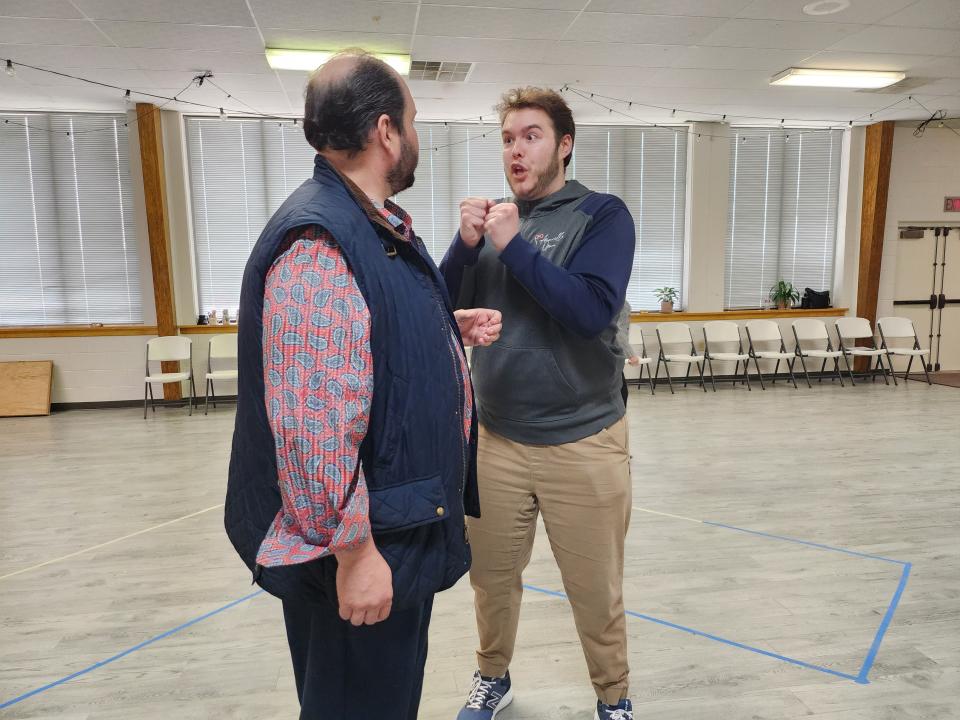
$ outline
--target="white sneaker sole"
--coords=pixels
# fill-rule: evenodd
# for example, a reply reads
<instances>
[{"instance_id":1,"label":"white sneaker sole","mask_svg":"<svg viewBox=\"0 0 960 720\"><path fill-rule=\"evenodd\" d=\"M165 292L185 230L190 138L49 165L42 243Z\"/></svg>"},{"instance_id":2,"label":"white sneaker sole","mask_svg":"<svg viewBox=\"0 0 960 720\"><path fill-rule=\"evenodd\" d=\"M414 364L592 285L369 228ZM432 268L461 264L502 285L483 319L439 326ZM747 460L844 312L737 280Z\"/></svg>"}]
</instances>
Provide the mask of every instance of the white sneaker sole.
<instances>
[{"instance_id":1,"label":"white sneaker sole","mask_svg":"<svg viewBox=\"0 0 960 720\"><path fill-rule=\"evenodd\" d=\"M503 697L500 702L496 708L493 712L491 719L496 718L498 714L512 703L513 697L512 689L511 687Z\"/></svg>"}]
</instances>

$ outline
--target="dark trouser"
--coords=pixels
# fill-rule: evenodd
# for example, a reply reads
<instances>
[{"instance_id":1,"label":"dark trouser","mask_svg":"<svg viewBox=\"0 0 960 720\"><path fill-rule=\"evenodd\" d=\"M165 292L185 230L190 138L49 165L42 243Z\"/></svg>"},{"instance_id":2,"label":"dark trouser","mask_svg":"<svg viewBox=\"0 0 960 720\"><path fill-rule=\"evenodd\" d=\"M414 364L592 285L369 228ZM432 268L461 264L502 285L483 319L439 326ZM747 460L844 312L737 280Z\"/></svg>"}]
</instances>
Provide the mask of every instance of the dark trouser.
<instances>
[{"instance_id":1,"label":"dark trouser","mask_svg":"<svg viewBox=\"0 0 960 720\"><path fill-rule=\"evenodd\" d=\"M328 604L305 604L283 601L283 610L301 710L300 720L417 720L427 650L428 630L433 602L432 598L414 608L392 613L387 620L372 626L355 627L340 619L337 608Z\"/></svg>"},{"instance_id":2,"label":"dark trouser","mask_svg":"<svg viewBox=\"0 0 960 720\"><path fill-rule=\"evenodd\" d=\"M621 394L623 399L624 407L626 407L629 394L628 386L627 381L624 374L622 375L622 379Z\"/></svg>"}]
</instances>

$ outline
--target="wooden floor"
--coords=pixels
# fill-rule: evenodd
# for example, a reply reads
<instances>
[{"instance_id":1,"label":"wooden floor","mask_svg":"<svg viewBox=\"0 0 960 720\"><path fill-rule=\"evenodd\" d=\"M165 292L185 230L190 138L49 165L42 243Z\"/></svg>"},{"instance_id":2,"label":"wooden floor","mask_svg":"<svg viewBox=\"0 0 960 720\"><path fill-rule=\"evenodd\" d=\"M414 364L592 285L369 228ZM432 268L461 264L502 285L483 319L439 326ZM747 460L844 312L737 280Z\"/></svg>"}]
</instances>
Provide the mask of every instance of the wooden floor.
<instances>
[{"instance_id":1,"label":"wooden floor","mask_svg":"<svg viewBox=\"0 0 960 720\"><path fill-rule=\"evenodd\" d=\"M960 718L960 390L911 382L896 388L879 384L794 390L780 384L764 392L722 386L719 392L633 390L628 411L633 457L635 510L627 546L626 597L636 720L782 720L899 720ZM257 591L223 535L221 508L234 410L222 407L207 417L165 407L144 423L138 409L63 412L50 417L0 420L0 717L76 720L296 718L297 708L278 601ZM501 719L591 718L594 700L568 608L561 597L559 576L541 532L525 581L537 589L526 592L517 654L512 670L517 702ZM465 581L437 599L421 719L453 720L470 682L475 642L470 587Z\"/></svg>"}]
</instances>

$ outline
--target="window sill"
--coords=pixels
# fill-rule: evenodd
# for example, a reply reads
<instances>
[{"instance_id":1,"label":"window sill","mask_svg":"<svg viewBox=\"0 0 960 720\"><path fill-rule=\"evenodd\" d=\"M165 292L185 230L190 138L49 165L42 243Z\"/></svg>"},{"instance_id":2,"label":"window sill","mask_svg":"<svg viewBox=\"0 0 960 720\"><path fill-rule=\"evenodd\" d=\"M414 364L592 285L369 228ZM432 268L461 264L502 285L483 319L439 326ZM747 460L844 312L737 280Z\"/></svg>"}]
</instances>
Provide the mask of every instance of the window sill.
<instances>
[{"instance_id":1,"label":"window sill","mask_svg":"<svg viewBox=\"0 0 960 720\"><path fill-rule=\"evenodd\" d=\"M34 326L0 326L0 339L17 338L85 337L120 336L149 336L158 335L157 326L137 325L98 325L56 325Z\"/></svg>"},{"instance_id":2,"label":"window sill","mask_svg":"<svg viewBox=\"0 0 960 720\"><path fill-rule=\"evenodd\" d=\"M732 310L716 312L692 312L676 311L671 313L649 312L637 312L631 313L631 322L635 323L658 322L677 322L723 320L777 319L778 318L809 318L842 317L847 315L849 308L825 308L823 309L792 309L784 310L770 309Z\"/></svg>"},{"instance_id":3,"label":"window sill","mask_svg":"<svg viewBox=\"0 0 960 720\"><path fill-rule=\"evenodd\" d=\"M180 333L188 335L197 334L226 334L237 333L237 324L220 325L216 324L212 325L183 325L179 326Z\"/></svg>"}]
</instances>

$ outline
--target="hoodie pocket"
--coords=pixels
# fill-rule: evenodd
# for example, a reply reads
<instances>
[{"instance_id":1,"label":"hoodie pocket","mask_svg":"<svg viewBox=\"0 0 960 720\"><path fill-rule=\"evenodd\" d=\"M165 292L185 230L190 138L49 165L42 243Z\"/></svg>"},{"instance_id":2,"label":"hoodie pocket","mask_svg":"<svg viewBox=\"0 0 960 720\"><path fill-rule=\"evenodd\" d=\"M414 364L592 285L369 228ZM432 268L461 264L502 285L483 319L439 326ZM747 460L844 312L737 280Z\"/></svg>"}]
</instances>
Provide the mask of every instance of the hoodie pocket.
<instances>
[{"instance_id":1,"label":"hoodie pocket","mask_svg":"<svg viewBox=\"0 0 960 720\"><path fill-rule=\"evenodd\" d=\"M500 342L486 348L475 348L473 356L473 377L482 411L495 417L526 423L545 422L567 417L575 413L578 405L578 394L561 371L551 350L547 348L522 348L505 345Z\"/></svg>"}]
</instances>

